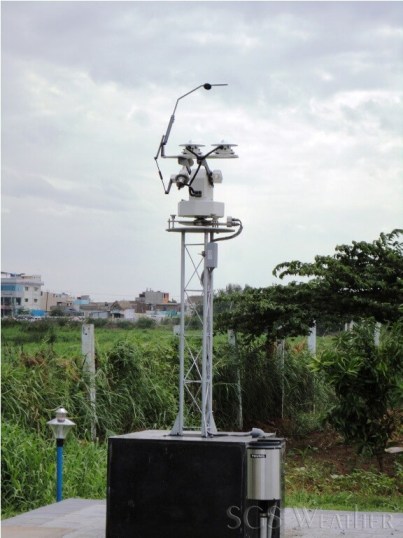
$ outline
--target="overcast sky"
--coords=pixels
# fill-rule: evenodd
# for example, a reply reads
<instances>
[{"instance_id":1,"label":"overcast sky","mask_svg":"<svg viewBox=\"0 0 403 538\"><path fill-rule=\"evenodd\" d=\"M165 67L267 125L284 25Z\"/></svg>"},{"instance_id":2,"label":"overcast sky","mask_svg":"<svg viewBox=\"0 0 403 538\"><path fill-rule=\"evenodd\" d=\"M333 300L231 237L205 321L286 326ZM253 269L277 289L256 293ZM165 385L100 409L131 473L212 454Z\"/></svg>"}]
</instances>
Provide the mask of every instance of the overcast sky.
<instances>
[{"instance_id":1,"label":"overcast sky","mask_svg":"<svg viewBox=\"0 0 403 538\"><path fill-rule=\"evenodd\" d=\"M175 155L178 145L190 140L209 145L223 140L236 143L239 159L213 161L223 172L224 182L215 188L215 200L225 202L226 214L242 219L245 231L238 238L219 244L219 265L215 273L215 288L224 288L228 282L261 287L276 282L271 272L276 264L294 259L309 261L317 254L333 254L335 245L356 240L371 240L402 225L403 131L403 3L391 2L2 2L2 271L42 274L46 290L92 295L92 300L131 299L147 288L168 292L179 299L180 237L165 231L168 215L177 213L177 203L185 194L174 189L165 196L153 160L177 98L202 83L229 83L227 87L199 91L180 101L168 148ZM160 165L166 178L180 169L174 160L164 160Z\"/></svg>"}]
</instances>

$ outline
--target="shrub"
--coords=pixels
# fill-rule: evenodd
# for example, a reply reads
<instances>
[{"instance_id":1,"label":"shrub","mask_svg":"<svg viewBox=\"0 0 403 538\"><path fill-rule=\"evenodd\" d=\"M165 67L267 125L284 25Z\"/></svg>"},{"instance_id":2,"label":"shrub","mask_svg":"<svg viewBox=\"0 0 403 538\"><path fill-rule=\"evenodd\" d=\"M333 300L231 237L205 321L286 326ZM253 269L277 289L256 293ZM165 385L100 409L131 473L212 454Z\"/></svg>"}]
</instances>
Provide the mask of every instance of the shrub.
<instances>
[{"instance_id":1,"label":"shrub","mask_svg":"<svg viewBox=\"0 0 403 538\"><path fill-rule=\"evenodd\" d=\"M334 348L324 350L313 362L313 368L323 373L327 381L335 391L336 403L328 414L328 419L335 429L343 435L346 441L355 444L359 453L366 453L377 456L381 469L384 451L389 438L399 425L399 415L396 408L398 387L401 387L403 370L403 322L398 322L385 330L379 346L374 343L375 323L367 321L356 325L352 331L342 333L336 340Z\"/></svg>"},{"instance_id":2,"label":"shrub","mask_svg":"<svg viewBox=\"0 0 403 538\"><path fill-rule=\"evenodd\" d=\"M140 317L136 322L136 324L135 324L137 328L144 329L154 328L156 325L155 319L154 321L153 319L146 317Z\"/></svg>"}]
</instances>

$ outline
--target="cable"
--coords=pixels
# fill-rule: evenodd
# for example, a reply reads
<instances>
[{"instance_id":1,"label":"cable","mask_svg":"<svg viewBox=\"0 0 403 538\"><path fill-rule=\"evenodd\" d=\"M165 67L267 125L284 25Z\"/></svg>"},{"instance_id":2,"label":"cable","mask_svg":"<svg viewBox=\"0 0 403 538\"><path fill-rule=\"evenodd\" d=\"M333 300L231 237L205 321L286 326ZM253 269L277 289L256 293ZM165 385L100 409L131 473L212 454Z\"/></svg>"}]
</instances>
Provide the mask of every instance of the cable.
<instances>
[{"instance_id":1,"label":"cable","mask_svg":"<svg viewBox=\"0 0 403 538\"><path fill-rule=\"evenodd\" d=\"M197 175L202 165L205 168L207 175L209 183L214 188L214 183L212 179L212 174L210 169L206 161L207 158L218 149L222 148L224 146L215 147L210 151L201 157L187 146L186 149L187 151L195 156L198 166L190 181L187 186L189 187L189 192L191 186ZM193 194L190 192L191 196Z\"/></svg>"},{"instance_id":2,"label":"cable","mask_svg":"<svg viewBox=\"0 0 403 538\"><path fill-rule=\"evenodd\" d=\"M225 236L218 238L213 239L211 242L215 242L233 239L234 238L241 234L243 230L243 226L241 220L239 219L232 219L234 223L239 223L239 228L235 233L230 236Z\"/></svg>"},{"instance_id":3,"label":"cable","mask_svg":"<svg viewBox=\"0 0 403 538\"><path fill-rule=\"evenodd\" d=\"M238 436L240 437L251 436L254 438L260 437L264 437L266 435L264 431L259 428L252 428L252 430L248 432L220 433L213 433L208 431L208 435L211 437L219 437Z\"/></svg>"}]
</instances>

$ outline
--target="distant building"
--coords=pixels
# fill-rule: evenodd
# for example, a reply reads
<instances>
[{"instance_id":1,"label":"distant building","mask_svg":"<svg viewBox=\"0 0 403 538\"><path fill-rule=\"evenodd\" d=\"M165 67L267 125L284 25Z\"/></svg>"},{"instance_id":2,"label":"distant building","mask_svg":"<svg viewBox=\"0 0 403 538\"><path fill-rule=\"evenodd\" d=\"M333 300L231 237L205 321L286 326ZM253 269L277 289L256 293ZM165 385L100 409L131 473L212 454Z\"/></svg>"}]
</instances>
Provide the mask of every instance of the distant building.
<instances>
[{"instance_id":1,"label":"distant building","mask_svg":"<svg viewBox=\"0 0 403 538\"><path fill-rule=\"evenodd\" d=\"M180 314L180 305L175 301L169 299L169 293L158 291L147 290L144 292L140 293L136 300L138 305L137 308L141 305L145 306L145 311L147 316L159 321L168 317L174 317Z\"/></svg>"},{"instance_id":2,"label":"distant building","mask_svg":"<svg viewBox=\"0 0 403 538\"><path fill-rule=\"evenodd\" d=\"M80 304L80 312L82 312L86 318L97 319L108 319L110 316L110 307L111 303L105 302L91 302L87 304Z\"/></svg>"},{"instance_id":3,"label":"distant building","mask_svg":"<svg viewBox=\"0 0 403 538\"><path fill-rule=\"evenodd\" d=\"M136 300L141 303L145 303L148 306L152 306L164 304L169 304L169 293L165 292L157 291L147 290L144 292L140 293Z\"/></svg>"},{"instance_id":4,"label":"distant building","mask_svg":"<svg viewBox=\"0 0 403 538\"><path fill-rule=\"evenodd\" d=\"M45 292L41 292L41 306L44 311L48 313L57 308L63 310L71 308L74 302L74 298L71 296L63 292L62 293L58 293L47 291L43 291Z\"/></svg>"},{"instance_id":5,"label":"distant building","mask_svg":"<svg viewBox=\"0 0 403 538\"><path fill-rule=\"evenodd\" d=\"M89 295L81 295L74 299L73 304L78 308L82 305L86 305L90 304L91 300Z\"/></svg>"},{"instance_id":6,"label":"distant building","mask_svg":"<svg viewBox=\"0 0 403 538\"><path fill-rule=\"evenodd\" d=\"M136 301L115 301L110 307L110 316L114 319L119 319L134 320L138 319L137 312L138 312L137 305Z\"/></svg>"},{"instance_id":7,"label":"distant building","mask_svg":"<svg viewBox=\"0 0 403 538\"><path fill-rule=\"evenodd\" d=\"M44 316L44 311L41 302L41 289L43 283L40 275L31 275L2 272L1 275L1 316L15 316L21 313L28 313L35 316Z\"/></svg>"},{"instance_id":8,"label":"distant building","mask_svg":"<svg viewBox=\"0 0 403 538\"><path fill-rule=\"evenodd\" d=\"M88 304L90 300L89 296L84 296L76 299L64 292L60 293L48 291L41 291L44 284L40 275L27 275L24 273L12 273L2 272L1 285L1 317L7 316L28 315L38 317L46 316L56 309L60 309L66 315L78 314L79 304Z\"/></svg>"},{"instance_id":9,"label":"distant building","mask_svg":"<svg viewBox=\"0 0 403 538\"><path fill-rule=\"evenodd\" d=\"M98 319L122 319L135 321L143 315L158 320L168 317L176 317L180 311L180 305L174 301L169 299L169 293L159 291L147 290L143 292L134 300L120 300L112 302L91 302L90 296L85 295L75 298L64 292L60 293L42 290L43 283L40 275L28 275L2 272L1 289L2 293L1 302L1 316L15 316L23 314L40 317L52 314L83 316L87 318Z\"/></svg>"},{"instance_id":10,"label":"distant building","mask_svg":"<svg viewBox=\"0 0 403 538\"><path fill-rule=\"evenodd\" d=\"M180 315L180 304L172 302L168 304L163 304L155 305L152 310L147 310L146 315L157 321L160 321L167 318L173 318Z\"/></svg>"}]
</instances>

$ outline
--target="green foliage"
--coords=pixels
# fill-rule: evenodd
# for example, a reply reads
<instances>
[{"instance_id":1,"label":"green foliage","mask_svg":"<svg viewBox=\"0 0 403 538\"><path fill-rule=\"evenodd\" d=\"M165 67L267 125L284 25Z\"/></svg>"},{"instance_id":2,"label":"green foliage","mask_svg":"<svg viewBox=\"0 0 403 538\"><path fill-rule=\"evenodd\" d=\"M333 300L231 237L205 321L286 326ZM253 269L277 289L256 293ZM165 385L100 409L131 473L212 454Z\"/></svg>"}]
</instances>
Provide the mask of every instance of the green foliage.
<instances>
[{"instance_id":1,"label":"green foliage","mask_svg":"<svg viewBox=\"0 0 403 538\"><path fill-rule=\"evenodd\" d=\"M296 465L291 456L287 461L285 470L286 484L286 501L288 506L297 507L339 510L353 509L363 511L371 510L380 511L403 511L402 493L402 483L397 474L393 477L371 470L356 470L351 473L343 475L338 474L331 464L315 462L308 454L303 466Z\"/></svg>"},{"instance_id":2,"label":"green foliage","mask_svg":"<svg viewBox=\"0 0 403 538\"><path fill-rule=\"evenodd\" d=\"M178 378L178 369L176 353L176 342L171 338L149 338L137 333L137 337L132 336L131 340L119 340L103 353L97 353L96 360L98 364L96 377L98 437L103 438L112 433L123 433L147 427L166 427L173 422L177 408L176 398ZM45 338L35 352L25 352L9 346L3 349L2 382L1 398L3 419L14 421L22 427L44 433L46 429L46 421L53 418L55 409L63 405L77 424L77 434L82 438L89 438L93 411L89 399L90 381L84 369L83 357L79 355L68 357L59 356Z\"/></svg>"},{"instance_id":3,"label":"green foliage","mask_svg":"<svg viewBox=\"0 0 403 538\"><path fill-rule=\"evenodd\" d=\"M315 277L310 282L301 285L312 290L312 309L318 313L317 318L324 317L331 319L343 319L347 320L370 317L382 322L398 320L400 316L399 308L403 303L403 244L399 239L403 230L395 230L388 234L381 233L379 238L371 243L353 241L351 245L340 245L336 247L336 253L332 256L316 256L314 262L308 263L293 261L280 264L274 269L273 274L282 278L286 276Z\"/></svg>"},{"instance_id":4,"label":"green foliage","mask_svg":"<svg viewBox=\"0 0 403 538\"><path fill-rule=\"evenodd\" d=\"M403 324L401 320L386 330L379 347L375 346L374 341L375 326L373 322L366 322L355 326L352 331L342 333L336 340L334 348L325 350L313 360L312 364L315 371L322 372L326 380L334 389L337 402L330 411L328 417L329 421L344 437L346 441L357 445L359 453L366 452L379 456L381 465L383 452L390 437L399 424L399 416L396 405L401 402L402 393L398 396L397 388L401 386L403 370Z\"/></svg>"},{"instance_id":5,"label":"green foliage","mask_svg":"<svg viewBox=\"0 0 403 538\"><path fill-rule=\"evenodd\" d=\"M285 347L274 347L269 359L267 355L267 346L264 338L251 340L238 335L236 347L226 346L225 350L228 355L227 363L229 366L230 376L227 372L226 379L232 382L226 389L230 395L231 411L228 415L232 417L233 423L237 414L239 402L238 401L237 382L240 383L242 397L243 415L245 424L252 426L258 423L267 423L280 418L285 419L289 426L289 434L305 434L320 426L321 418L331 397L331 392L323 382L321 374L313 372L310 366L312 357L304 347L294 346L290 343L286 343ZM216 402L219 381L215 373L215 381L214 395ZM314 417L307 418L307 413L314 413Z\"/></svg>"},{"instance_id":6,"label":"green foliage","mask_svg":"<svg viewBox=\"0 0 403 538\"><path fill-rule=\"evenodd\" d=\"M102 328L108 326L109 322L110 323L108 319L104 319L101 318L97 319L92 319L88 321L95 326L93 327L95 328Z\"/></svg>"},{"instance_id":7,"label":"green foliage","mask_svg":"<svg viewBox=\"0 0 403 538\"><path fill-rule=\"evenodd\" d=\"M177 393L178 371L176 351L177 343L172 337L164 333L154 338L137 330L136 335L131 334L131 339L119 339L110 349L103 352L97 351L96 402L97 435L102 440L100 445L89 442L91 422L94 417L89 398L89 379L83 368L83 358L78 355L67 358L57 355L51 345L45 340L32 352L21 351L19 347L8 344L3 349L2 380L2 511L8 515L54 502L54 460L55 456L54 441L46 422L53 417L56 408L63 404L76 425L66 445L64 496L105 497L106 463L106 446L103 442L108 436L148 428L166 428L172 426L177 412ZM78 340L81 334L74 329L70 331Z\"/></svg>"},{"instance_id":8,"label":"green foliage","mask_svg":"<svg viewBox=\"0 0 403 538\"><path fill-rule=\"evenodd\" d=\"M4 420L2 420L2 456L1 460L2 470L2 509L5 513L17 511L24 511L32 509L43 504L50 503L55 499L51 487L54 480L52 465L55 454L50 445L44 438L17 425Z\"/></svg>"},{"instance_id":9,"label":"green foliage","mask_svg":"<svg viewBox=\"0 0 403 538\"><path fill-rule=\"evenodd\" d=\"M35 354L17 353L11 353L3 355L1 387L2 418L16 423L20 426L38 432L44 432L46 428L46 421L52 418L53 411L63 403L70 408L70 412L82 424L89 409L89 405L85 390L85 378L82 372L82 360L78 358L67 360L57 357L49 346L42 345Z\"/></svg>"},{"instance_id":10,"label":"green foliage","mask_svg":"<svg viewBox=\"0 0 403 538\"><path fill-rule=\"evenodd\" d=\"M105 497L106 447L104 442L109 435L150 428L171 428L177 415L178 362L178 340L168 328L140 329L132 325L128 327L115 323L109 328L98 327L95 332L97 373L96 378L97 399L96 412L98 443L89 442L91 421L94 417L89 400L89 379L84 371L81 353L81 325L71 321L61 326L58 319L43 322L3 324L2 400L3 438L3 511L8 515L55 501L54 442L45 421L54 417L54 410L62 404L77 424L67 442L65 464L69 477L65 483L65 497ZM304 434L318 427L321 416L332 395L323 381L321 372L313 372L309 367L312 358L306 351L303 341L288 341L283 352L274 346L268 356L266 335L250 339L239 334L237 346L228 345L226 336L218 335L214 341L214 411L218 428L225 430L236 430L241 393L245 429L251 426L265 426L270 419L283 415L291 421L290 433ZM386 346L386 335L393 342L396 337L391 330L382 338L382 346ZM391 391L396 405L399 397L397 390ZM199 345L195 335L194 343L190 337L189 345ZM26 338L23 345L19 343L22 336ZM53 333L55 337L53 344L49 338ZM390 357L394 347L389 344Z\"/></svg>"},{"instance_id":11,"label":"green foliage","mask_svg":"<svg viewBox=\"0 0 403 538\"><path fill-rule=\"evenodd\" d=\"M56 307L51 310L50 315L52 317L57 317L64 316L65 314L65 310L61 307Z\"/></svg>"},{"instance_id":12,"label":"green foliage","mask_svg":"<svg viewBox=\"0 0 403 538\"><path fill-rule=\"evenodd\" d=\"M56 484L56 471L55 466L56 452L54 439L46 438L9 421L2 421L2 513L3 517L11 517L17 513L22 512L55 502ZM106 458L106 445L101 445L79 441L73 436L66 441L64 463L64 486L63 491L64 497L105 498Z\"/></svg>"},{"instance_id":13,"label":"green foliage","mask_svg":"<svg viewBox=\"0 0 403 538\"><path fill-rule=\"evenodd\" d=\"M178 378L178 367L176 359L176 349L173 341L166 343L153 339L149 341L138 342L122 341L118 342L106 356L105 370L99 380L100 394L97 398L98 420L102 431L121 433L146 428L167 427L173 424L177 410L176 397ZM112 422L109 414L113 410L114 419ZM100 413L99 405L105 411Z\"/></svg>"},{"instance_id":14,"label":"green foliage","mask_svg":"<svg viewBox=\"0 0 403 538\"><path fill-rule=\"evenodd\" d=\"M310 297L310 291L307 287L294 283L287 286L278 285L265 288L246 288L242 291L234 291L229 294L224 293L218 296L215 309L217 313L216 320L216 328L221 331L231 329L251 339L265 335L269 343L279 339L308 333L314 322L315 317L309 309Z\"/></svg>"},{"instance_id":15,"label":"green foliage","mask_svg":"<svg viewBox=\"0 0 403 538\"><path fill-rule=\"evenodd\" d=\"M146 329L155 327L156 323L155 320L152 319L147 317L140 317L136 322L136 326L137 328Z\"/></svg>"},{"instance_id":16,"label":"green foliage","mask_svg":"<svg viewBox=\"0 0 403 538\"><path fill-rule=\"evenodd\" d=\"M94 499L104 499L106 494L107 449L107 442L93 442L77 439L73 433L72 437L67 439L64 450L64 477L63 492L64 498L72 498L76 497ZM55 480L53 479L53 489L55 489Z\"/></svg>"},{"instance_id":17,"label":"green foliage","mask_svg":"<svg viewBox=\"0 0 403 538\"><path fill-rule=\"evenodd\" d=\"M250 410L256 405L247 400L251 394L259 393L261 407L272 416L278 416L282 385L284 394L293 393L297 403L299 391L308 391L303 377L299 375L296 387L292 386L292 379L304 361L299 357L296 363L290 355L284 360L283 375L281 375L275 351L277 342L285 338L308 333L315 320L319 320L321 327L333 328L345 321L364 319L395 322L400 319L403 300L403 243L399 240L403 230L395 230L370 243L360 242L337 246L335 256L316 256L313 264L294 261L278 265L273 273L281 278L288 276L313 277L310 281L257 289L232 287L219 294L216 303L216 327L222 331L231 329L243 337L245 356L241 363L254 373L250 385L247 372L243 380L246 408ZM370 324L365 338L359 340L357 336L344 335L338 342L339 349L330 349L321 356L322 369L317 359L315 372L325 374L328 383L335 391L338 400L331 413L333 424L344 433L347 440L359 443L360 449L380 454L390 434L396 427L396 410L403 391L401 338L395 333L376 351L374 344L374 325ZM301 411L294 408L290 414L301 417ZM285 376L289 366L290 377ZM269 376L273 383L265 381ZM329 392L324 401L329 401ZM312 402L309 396L305 401ZM284 397L281 402L284 407Z\"/></svg>"}]
</instances>

